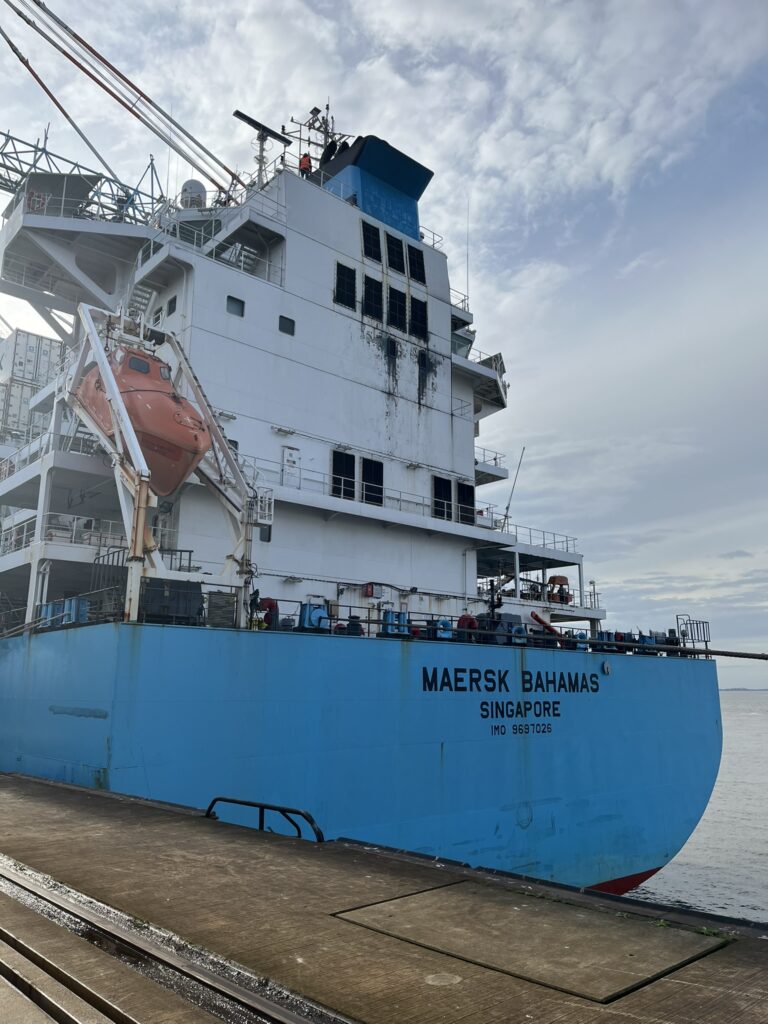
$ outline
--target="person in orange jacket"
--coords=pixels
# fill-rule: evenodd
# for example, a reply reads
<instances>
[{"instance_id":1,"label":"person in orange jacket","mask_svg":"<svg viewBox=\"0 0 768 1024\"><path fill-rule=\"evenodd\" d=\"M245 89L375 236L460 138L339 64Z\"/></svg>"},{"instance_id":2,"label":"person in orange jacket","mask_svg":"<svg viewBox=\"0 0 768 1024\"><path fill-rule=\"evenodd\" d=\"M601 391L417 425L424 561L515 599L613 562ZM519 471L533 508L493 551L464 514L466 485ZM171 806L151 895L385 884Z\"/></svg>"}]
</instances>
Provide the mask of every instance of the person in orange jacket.
<instances>
[{"instance_id":1,"label":"person in orange jacket","mask_svg":"<svg viewBox=\"0 0 768 1024\"><path fill-rule=\"evenodd\" d=\"M308 152L305 152L301 157L299 163L299 173L302 178L309 178L312 172L312 163L311 158Z\"/></svg>"}]
</instances>

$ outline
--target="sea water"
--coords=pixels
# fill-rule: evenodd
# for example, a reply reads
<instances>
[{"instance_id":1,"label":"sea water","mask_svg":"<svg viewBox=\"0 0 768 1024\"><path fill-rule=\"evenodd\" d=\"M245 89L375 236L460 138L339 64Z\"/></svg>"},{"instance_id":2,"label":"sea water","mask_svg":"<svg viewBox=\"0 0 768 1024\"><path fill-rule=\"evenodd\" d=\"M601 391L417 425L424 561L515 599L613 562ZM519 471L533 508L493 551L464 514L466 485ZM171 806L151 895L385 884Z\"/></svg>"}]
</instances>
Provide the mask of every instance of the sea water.
<instances>
[{"instance_id":1,"label":"sea water","mask_svg":"<svg viewBox=\"0 0 768 1024\"><path fill-rule=\"evenodd\" d=\"M768 691L722 691L721 698L723 721L723 752L719 776L708 807L696 831L681 852L663 869L646 883L627 895L667 904L765 923L768 919Z\"/></svg>"}]
</instances>

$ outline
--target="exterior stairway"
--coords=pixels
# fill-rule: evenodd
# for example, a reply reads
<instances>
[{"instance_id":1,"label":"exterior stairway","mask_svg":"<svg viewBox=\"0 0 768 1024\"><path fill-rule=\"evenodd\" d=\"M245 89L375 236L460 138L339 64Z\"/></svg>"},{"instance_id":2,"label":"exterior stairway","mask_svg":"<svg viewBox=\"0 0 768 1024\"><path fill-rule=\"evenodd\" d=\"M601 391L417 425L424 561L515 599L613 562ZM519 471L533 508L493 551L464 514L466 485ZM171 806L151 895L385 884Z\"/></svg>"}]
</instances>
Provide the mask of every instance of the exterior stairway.
<instances>
[{"instance_id":1,"label":"exterior stairway","mask_svg":"<svg viewBox=\"0 0 768 1024\"><path fill-rule=\"evenodd\" d=\"M139 320L143 319L155 293L153 289L144 282L140 281L133 286L126 305L128 315L133 318Z\"/></svg>"}]
</instances>

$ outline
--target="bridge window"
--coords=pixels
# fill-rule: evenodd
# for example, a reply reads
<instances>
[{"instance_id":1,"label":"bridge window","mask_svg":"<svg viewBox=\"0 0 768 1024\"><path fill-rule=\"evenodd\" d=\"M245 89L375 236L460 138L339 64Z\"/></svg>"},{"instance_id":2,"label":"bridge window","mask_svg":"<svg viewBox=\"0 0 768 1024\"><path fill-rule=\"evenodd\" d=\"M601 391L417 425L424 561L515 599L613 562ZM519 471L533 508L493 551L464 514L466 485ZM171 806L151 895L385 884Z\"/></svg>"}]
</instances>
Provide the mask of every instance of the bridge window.
<instances>
[{"instance_id":1,"label":"bridge window","mask_svg":"<svg viewBox=\"0 0 768 1024\"><path fill-rule=\"evenodd\" d=\"M405 274L405 263L403 245L402 240L387 233L386 236L388 265L390 269Z\"/></svg>"},{"instance_id":2,"label":"bridge window","mask_svg":"<svg viewBox=\"0 0 768 1024\"><path fill-rule=\"evenodd\" d=\"M228 295L226 301L226 310L229 314L240 317L244 317L245 304L244 300Z\"/></svg>"},{"instance_id":3,"label":"bridge window","mask_svg":"<svg viewBox=\"0 0 768 1024\"><path fill-rule=\"evenodd\" d=\"M412 280L426 284L425 268L423 251L413 246L407 245L409 274Z\"/></svg>"},{"instance_id":4,"label":"bridge window","mask_svg":"<svg viewBox=\"0 0 768 1024\"><path fill-rule=\"evenodd\" d=\"M381 282L367 276L364 276L363 314L372 318L378 321L383 321L383 286Z\"/></svg>"},{"instance_id":5,"label":"bridge window","mask_svg":"<svg viewBox=\"0 0 768 1024\"><path fill-rule=\"evenodd\" d=\"M363 240L363 250L365 256L380 263L382 258L380 232L378 227L364 221L362 222Z\"/></svg>"},{"instance_id":6,"label":"bridge window","mask_svg":"<svg viewBox=\"0 0 768 1024\"><path fill-rule=\"evenodd\" d=\"M334 302L352 309L356 309L356 272L354 268L350 268L337 262L336 267L336 284L334 296Z\"/></svg>"},{"instance_id":7,"label":"bridge window","mask_svg":"<svg viewBox=\"0 0 768 1024\"><path fill-rule=\"evenodd\" d=\"M427 302L411 297L410 304L410 316L409 331L410 335L421 339L426 340L428 335L427 312Z\"/></svg>"},{"instance_id":8,"label":"bridge window","mask_svg":"<svg viewBox=\"0 0 768 1024\"><path fill-rule=\"evenodd\" d=\"M388 322L389 326L402 331L406 331L407 327L406 322L406 294L400 290L389 287Z\"/></svg>"}]
</instances>

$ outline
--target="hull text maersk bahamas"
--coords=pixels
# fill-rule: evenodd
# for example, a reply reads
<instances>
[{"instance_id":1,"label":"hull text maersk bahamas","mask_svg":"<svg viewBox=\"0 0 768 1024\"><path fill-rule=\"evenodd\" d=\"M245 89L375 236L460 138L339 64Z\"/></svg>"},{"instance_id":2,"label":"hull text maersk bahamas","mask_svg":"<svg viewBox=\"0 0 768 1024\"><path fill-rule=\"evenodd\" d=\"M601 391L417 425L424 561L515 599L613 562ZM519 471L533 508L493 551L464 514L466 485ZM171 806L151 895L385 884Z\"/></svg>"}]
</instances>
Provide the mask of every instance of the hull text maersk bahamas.
<instances>
[{"instance_id":1,"label":"hull text maersk bahamas","mask_svg":"<svg viewBox=\"0 0 768 1024\"><path fill-rule=\"evenodd\" d=\"M715 667L712 660L480 645L142 625L104 624L0 640L0 768L167 801L202 806L217 794L305 808L331 838L343 836L563 883L624 891L665 864L684 845L705 808L717 774L721 747L721 721Z\"/></svg>"}]
</instances>

